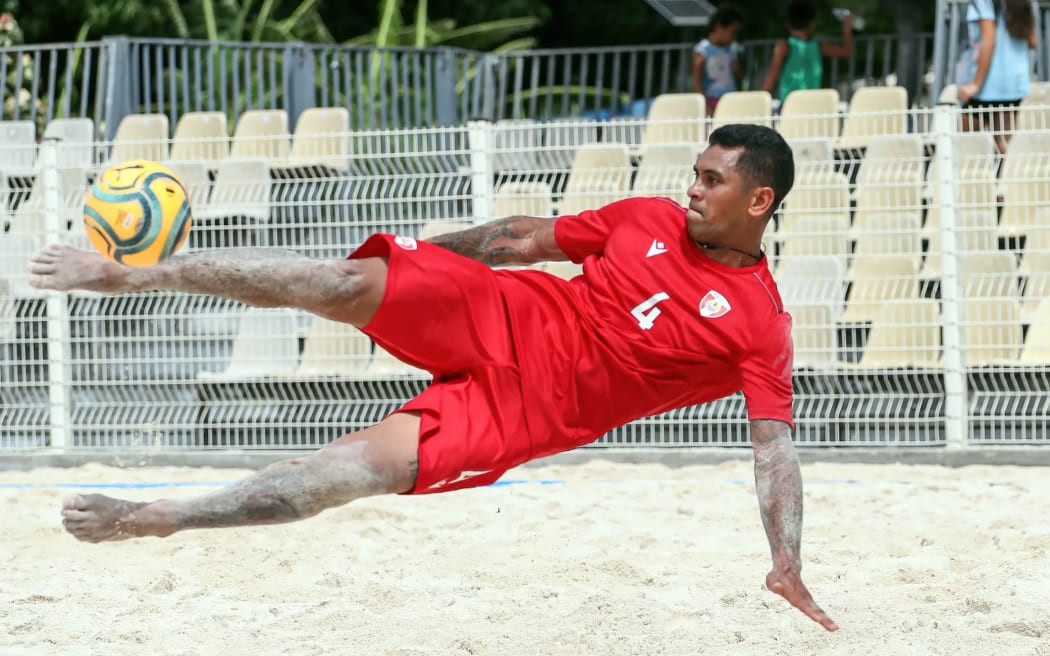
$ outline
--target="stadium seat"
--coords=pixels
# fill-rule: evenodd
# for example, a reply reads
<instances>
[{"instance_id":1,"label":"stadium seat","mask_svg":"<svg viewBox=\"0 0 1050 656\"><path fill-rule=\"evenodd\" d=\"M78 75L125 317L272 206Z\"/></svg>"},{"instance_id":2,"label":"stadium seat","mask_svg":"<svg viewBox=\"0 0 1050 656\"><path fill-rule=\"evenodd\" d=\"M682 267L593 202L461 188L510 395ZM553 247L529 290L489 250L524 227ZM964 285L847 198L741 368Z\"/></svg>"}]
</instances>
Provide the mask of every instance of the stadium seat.
<instances>
[{"instance_id":1,"label":"stadium seat","mask_svg":"<svg viewBox=\"0 0 1050 656\"><path fill-rule=\"evenodd\" d=\"M792 318L792 328L791 332L794 345L794 369L832 370L835 366L837 355L837 333L835 319L836 308L832 303L809 302L796 302L788 303L785 299L785 308Z\"/></svg>"},{"instance_id":2,"label":"stadium seat","mask_svg":"<svg viewBox=\"0 0 1050 656\"><path fill-rule=\"evenodd\" d=\"M196 160L174 160L164 163L176 173L186 188L191 207L191 213L196 217L198 212L206 213L208 205L211 183L208 173L208 161L200 159Z\"/></svg>"},{"instance_id":3,"label":"stadium seat","mask_svg":"<svg viewBox=\"0 0 1050 656\"><path fill-rule=\"evenodd\" d=\"M89 118L71 118L67 119L52 119L44 129L43 139L53 139L58 140L58 159L60 167L80 168L87 169L93 168L96 164L95 145L95 126L93 120Z\"/></svg>"},{"instance_id":4,"label":"stadium seat","mask_svg":"<svg viewBox=\"0 0 1050 656\"><path fill-rule=\"evenodd\" d=\"M956 166L957 212L983 212L996 217L997 156L994 138L991 134L978 132L956 135L953 139ZM939 159L933 157L927 170L925 195L930 200L923 232L926 238L939 230L941 200L939 196Z\"/></svg>"},{"instance_id":5,"label":"stadium seat","mask_svg":"<svg viewBox=\"0 0 1050 656\"><path fill-rule=\"evenodd\" d=\"M544 263L543 270L550 274L565 280L570 280L575 277L581 275L583 271L582 265L569 261L554 261Z\"/></svg>"},{"instance_id":6,"label":"stadium seat","mask_svg":"<svg viewBox=\"0 0 1050 656\"><path fill-rule=\"evenodd\" d=\"M494 208L494 216L499 217L519 216L548 217L553 216L552 193L550 186L545 182L509 182L501 184L496 193Z\"/></svg>"},{"instance_id":7,"label":"stadium seat","mask_svg":"<svg viewBox=\"0 0 1050 656\"><path fill-rule=\"evenodd\" d=\"M558 205L558 213L562 215L575 214L588 209L594 209L628 196L630 192L631 164L626 146L619 144L587 144L578 149L565 186L564 194Z\"/></svg>"},{"instance_id":8,"label":"stadium seat","mask_svg":"<svg viewBox=\"0 0 1050 656\"><path fill-rule=\"evenodd\" d=\"M1050 130L1050 84L1032 81L1029 95L1022 99L1018 111L1015 123L1015 129L1019 131L1035 130L1044 131Z\"/></svg>"},{"instance_id":9,"label":"stadium seat","mask_svg":"<svg viewBox=\"0 0 1050 656\"><path fill-rule=\"evenodd\" d=\"M815 138L837 140L840 134L839 113L840 96L836 89L811 89L793 91L782 102L776 128L783 138L789 141L813 139Z\"/></svg>"},{"instance_id":10,"label":"stadium seat","mask_svg":"<svg viewBox=\"0 0 1050 656\"><path fill-rule=\"evenodd\" d=\"M1003 204L1000 220L1000 235L1013 236L1026 233L1030 228L1045 225L1047 213L1050 209L1050 166L1050 132L1017 132L1011 141L1011 146L1004 155L1001 173Z\"/></svg>"},{"instance_id":11,"label":"stadium seat","mask_svg":"<svg viewBox=\"0 0 1050 656\"><path fill-rule=\"evenodd\" d=\"M288 118L286 110L250 110L243 113L237 121L230 148L230 158L239 160L248 159L261 159L271 166L279 165L285 162L290 154L290 142L291 136L288 131Z\"/></svg>"},{"instance_id":12,"label":"stadium seat","mask_svg":"<svg viewBox=\"0 0 1050 656\"><path fill-rule=\"evenodd\" d=\"M543 133L541 125L533 119L503 119L496 122L493 127L491 148L493 169L498 172L503 171L537 171L540 167L538 156L542 149Z\"/></svg>"},{"instance_id":13,"label":"stadium seat","mask_svg":"<svg viewBox=\"0 0 1050 656\"><path fill-rule=\"evenodd\" d=\"M834 150L831 140L823 138L814 138L810 139L796 139L789 143L792 150L796 169L796 175L812 172L825 172L834 170Z\"/></svg>"},{"instance_id":14,"label":"stadium seat","mask_svg":"<svg viewBox=\"0 0 1050 656\"><path fill-rule=\"evenodd\" d=\"M945 85L938 96L938 104L958 104L958 87L955 83Z\"/></svg>"},{"instance_id":15,"label":"stadium seat","mask_svg":"<svg viewBox=\"0 0 1050 656\"><path fill-rule=\"evenodd\" d=\"M796 177L793 187L784 200L777 232L778 238L790 234L794 221L807 216L825 216L844 217L848 228L850 211L849 179L842 173L826 170L800 172Z\"/></svg>"},{"instance_id":16,"label":"stadium seat","mask_svg":"<svg viewBox=\"0 0 1050 656\"><path fill-rule=\"evenodd\" d=\"M219 372L203 371L198 374L198 380L226 380L288 375L295 371L299 360L299 349L296 311L285 308L262 308L248 307L239 317L238 328L233 341L231 357L225 368Z\"/></svg>"},{"instance_id":17,"label":"stadium seat","mask_svg":"<svg viewBox=\"0 0 1050 656\"><path fill-rule=\"evenodd\" d=\"M418 239L423 240L427 240L439 235L468 229L473 227L471 223L452 221L429 221L422 225L419 234Z\"/></svg>"},{"instance_id":18,"label":"stadium seat","mask_svg":"<svg viewBox=\"0 0 1050 656\"><path fill-rule=\"evenodd\" d=\"M725 124L736 123L744 123L761 125L767 127L772 127L772 97L767 91L735 91L723 94L715 108L711 123L712 131Z\"/></svg>"},{"instance_id":19,"label":"stadium seat","mask_svg":"<svg viewBox=\"0 0 1050 656\"><path fill-rule=\"evenodd\" d=\"M1032 366L1045 367L1050 365L1050 299L1043 299L1032 313L1028 328L1017 364L1025 366Z\"/></svg>"},{"instance_id":20,"label":"stadium seat","mask_svg":"<svg viewBox=\"0 0 1050 656\"><path fill-rule=\"evenodd\" d=\"M115 133L106 165L117 164L131 160L145 159L143 160L162 161L168 159L169 124L167 115L162 114L129 114L122 118Z\"/></svg>"},{"instance_id":21,"label":"stadium seat","mask_svg":"<svg viewBox=\"0 0 1050 656\"><path fill-rule=\"evenodd\" d=\"M1000 365L1005 361L1017 362L1021 353L1022 341L1022 329L1019 304L1016 298L987 298L964 299L961 305L962 323L961 327L963 360L966 367L979 367Z\"/></svg>"},{"instance_id":22,"label":"stadium seat","mask_svg":"<svg viewBox=\"0 0 1050 656\"><path fill-rule=\"evenodd\" d=\"M1024 286L1021 299L1021 305L1022 321L1027 324L1035 323L1037 309L1044 300L1050 297L1050 224L1043 229L1030 231L1027 236L1019 268L1019 272L1024 279Z\"/></svg>"},{"instance_id":23,"label":"stadium seat","mask_svg":"<svg viewBox=\"0 0 1050 656\"><path fill-rule=\"evenodd\" d=\"M575 158L576 152L580 147L598 142L598 126L596 121L577 119L575 120L562 120L544 124L543 131L543 147L538 154L538 164L541 170L554 171L566 171L570 169Z\"/></svg>"},{"instance_id":24,"label":"stadium seat","mask_svg":"<svg viewBox=\"0 0 1050 656\"><path fill-rule=\"evenodd\" d=\"M689 145L701 143L704 139L703 129L706 110L706 104L704 96L698 93L667 93L656 96L652 104L646 118L641 144L646 145L661 143L671 143Z\"/></svg>"},{"instance_id":25,"label":"stadium seat","mask_svg":"<svg viewBox=\"0 0 1050 656\"><path fill-rule=\"evenodd\" d=\"M319 107L304 110L298 118L292 138L290 153L288 164L293 167L322 167L341 174L348 173L350 168L349 113L345 107Z\"/></svg>"},{"instance_id":26,"label":"stadium seat","mask_svg":"<svg viewBox=\"0 0 1050 656\"><path fill-rule=\"evenodd\" d=\"M59 168L58 174L57 202L60 211L58 229L59 235L71 227L79 228L83 217L82 205L89 173L87 169L75 167ZM44 211L45 205L44 188L45 180L43 175L37 175L26 196L9 218L11 232L34 234L43 240L47 239L47 228Z\"/></svg>"},{"instance_id":27,"label":"stadium seat","mask_svg":"<svg viewBox=\"0 0 1050 656\"><path fill-rule=\"evenodd\" d=\"M426 378L431 377L429 373L399 360L377 344L373 344L373 352L372 357L365 371L365 375L378 378L401 377L413 377Z\"/></svg>"},{"instance_id":28,"label":"stadium seat","mask_svg":"<svg viewBox=\"0 0 1050 656\"><path fill-rule=\"evenodd\" d=\"M193 211L195 226L190 232L190 245L194 248L206 247L215 248L246 246L256 246L267 242L265 225L270 221L270 200L271 180L267 164L261 160L239 160L230 158L220 162L207 206Z\"/></svg>"},{"instance_id":29,"label":"stadium seat","mask_svg":"<svg viewBox=\"0 0 1050 656\"><path fill-rule=\"evenodd\" d=\"M775 278L781 297L785 304L795 304L818 303L827 304L837 308L835 316L842 308L846 286L843 266L840 258L830 255L811 255L783 260L777 268Z\"/></svg>"},{"instance_id":30,"label":"stadium seat","mask_svg":"<svg viewBox=\"0 0 1050 656\"><path fill-rule=\"evenodd\" d=\"M698 154L698 149L687 145L659 144L643 146L631 191L631 196L664 196L669 197L684 205L690 202L687 191L695 178L694 167Z\"/></svg>"},{"instance_id":31,"label":"stadium seat","mask_svg":"<svg viewBox=\"0 0 1050 656\"><path fill-rule=\"evenodd\" d=\"M842 324L870 323L882 305L906 300L917 300L919 296L919 287L917 275L917 265L913 257L905 255L879 255L854 258L849 273L851 282L847 295L845 310L837 321Z\"/></svg>"},{"instance_id":32,"label":"stadium seat","mask_svg":"<svg viewBox=\"0 0 1050 656\"><path fill-rule=\"evenodd\" d=\"M857 149L867 147L872 139L880 136L905 134L907 130L907 90L900 86L887 86L885 87L863 87L856 90L850 100L837 147L843 149Z\"/></svg>"},{"instance_id":33,"label":"stadium seat","mask_svg":"<svg viewBox=\"0 0 1050 656\"><path fill-rule=\"evenodd\" d=\"M30 286L28 282L27 264L30 256L40 248L44 243L39 235L24 233L0 233L0 284L5 287L8 296L16 298L28 298L43 297L45 293Z\"/></svg>"},{"instance_id":34,"label":"stadium seat","mask_svg":"<svg viewBox=\"0 0 1050 656\"><path fill-rule=\"evenodd\" d=\"M1014 255L1010 252L994 251L990 252L971 252L960 254L958 258L962 297L975 299L990 298L1005 298L1017 301L1019 297L1018 290L1017 262Z\"/></svg>"},{"instance_id":35,"label":"stadium seat","mask_svg":"<svg viewBox=\"0 0 1050 656\"><path fill-rule=\"evenodd\" d=\"M188 161L198 161L205 162L209 168L215 168L218 162L229 156L229 138L227 132L227 118L225 113L216 111L186 112L178 120L171 146L169 159L177 162Z\"/></svg>"},{"instance_id":36,"label":"stadium seat","mask_svg":"<svg viewBox=\"0 0 1050 656\"><path fill-rule=\"evenodd\" d=\"M872 255L902 255L912 257L918 267L922 259L921 219L917 214L898 212L897 213L869 214L860 229L855 223L851 234L855 241L853 255L857 257Z\"/></svg>"},{"instance_id":37,"label":"stadium seat","mask_svg":"<svg viewBox=\"0 0 1050 656\"><path fill-rule=\"evenodd\" d=\"M305 337L301 362L295 372L296 377L330 377L359 378L367 375L367 370L371 357L371 341L368 336L350 324L333 321L319 317L315 317Z\"/></svg>"},{"instance_id":38,"label":"stadium seat","mask_svg":"<svg viewBox=\"0 0 1050 656\"><path fill-rule=\"evenodd\" d=\"M865 230L867 218L874 214L883 215L890 213L897 215L907 215L917 226L921 225L923 208L922 195L924 180L925 159L922 145L917 136L911 135L874 137L868 145L857 174L856 185L856 204L852 228L854 233Z\"/></svg>"},{"instance_id":39,"label":"stadium seat","mask_svg":"<svg viewBox=\"0 0 1050 656\"><path fill-rule=\"evenodd\" d=\"M997 250L997 230L996 217L994 213L962 211L956 214L955 227L956 246L958 254L993 252ZM942 257L941 234L939 229L927 234L928 244L925 260L920 272L920 279L933 279L940 278L942 274Z\"/></svg>"},{"instance_id":40,"label":"stadium seat","mask_svg":"<svg viewBox=\"0 0 1050 656\"><path fill-rule=\"evenodd\" d=\"M858 363L839 363L840 368L865 370L935 368L940 366L942 352L941 339L941 316L938 302L930 299L910 299L906 301L880 304L874 315L863 353Z\"/></svg>"},{"instance_id":41,"label":"stadium seat","mask_svg":"<svg viewBox=\"0 0 1050 656\"><path fill-rule=\"evenodd\" d=\"M6 190L6 182L5 177L18 176L30 176L34 174L34 170L37 150L36 143L36 127L32 121L0 121L0 181L4 186L0 191Z\"/></svg>"},{"instance_id":42,"label":"stadium seat","mask_svg":"<svg viewBox=\"0 0 1050 656\"><path fill-rule=\"evenodd\" d=\"M790 223L785 223L787 229L776 233L777 238L781 240L781 250L779 255L780 267L795 258L815 256L831 256L837 258L844 269L849 251L849 216L842 214L801 214L791 219Z\"/></svg>"}]
</instances>

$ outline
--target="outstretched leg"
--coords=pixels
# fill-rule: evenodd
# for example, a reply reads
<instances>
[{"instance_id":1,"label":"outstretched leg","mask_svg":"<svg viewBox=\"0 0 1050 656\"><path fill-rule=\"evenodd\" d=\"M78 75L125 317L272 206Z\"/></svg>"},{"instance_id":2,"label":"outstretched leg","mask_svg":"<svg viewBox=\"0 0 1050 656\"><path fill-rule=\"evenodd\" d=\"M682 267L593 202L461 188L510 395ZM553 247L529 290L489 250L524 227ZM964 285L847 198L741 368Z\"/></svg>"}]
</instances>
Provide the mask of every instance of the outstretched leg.
<instances>
[{"instance_id":1,"label":"outstretched leg","mask_svg":"<svg viewBox=\"0 0 1050 656\"><path fill-rule=\"evenodd\" d=\"M307 457L278 462L229 487L208 495L182 500L161 500L145 503L127 501L100 495L71 495L64 500L62 511L63 525L77 540L99 542L147 536L164 537L185 529L214 528L283 523L307 518L355 499L379 494L408 492L414 487L418 470L419 414L403 412L392 415L376 425L338 439Z\"/></svg>"},{"instance_id":2,"label":"outstretched leg","mask_svg":"<svg viewBox=\"0 0 1050 656\"><path fill-rule=\"evenodd\" d=\"M174 256L150 267L134 268L117 264L96 253L53 243L34 254L29 261L29 283L36 288L63 291L78 289L114 294L153 290L169 290L218 296L261 307L297 307L328 318L362 327L368 323L380 305L385 287L387 264L383 258L326 261L312 259L282 249L245 249L209 250Z\"/></svg>"}]
</instances>

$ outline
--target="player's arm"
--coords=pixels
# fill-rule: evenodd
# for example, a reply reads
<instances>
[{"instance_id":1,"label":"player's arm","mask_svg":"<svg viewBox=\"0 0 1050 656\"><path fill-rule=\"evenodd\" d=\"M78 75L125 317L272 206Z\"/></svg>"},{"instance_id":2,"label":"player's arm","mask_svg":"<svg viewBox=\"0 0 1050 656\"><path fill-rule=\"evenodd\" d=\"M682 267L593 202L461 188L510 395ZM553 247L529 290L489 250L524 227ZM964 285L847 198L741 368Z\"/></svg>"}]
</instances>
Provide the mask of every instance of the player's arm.
<instances>
[{"instance_id":1,"label":"player's arm","mask_svg":"<svg viewBox=\"0 0 1050 656\"><path fill-rule=\"evenodd\" d=\"M772 93L779 79L785 61L788 53L788 46L786 41L778 41L774 46L772 58L765 78L762 85L762 90Z\"/></svg>"},{"instance_id":2,"label":"player's arm","mask_svg":"<svg viewBox=\"0 0 1050 656\"><path fill-rule=\"evenodd\" d=\"M797 452L793 446L790 426L784 422L771 420L757 420L750 423L751 440L753 445L756 488L762 521L771 550L773 566L766 578L766 586L830 631L837 630L837 625L816 604L801 579L801 556L800 551L803 510L802 480Z\"/></svg>"},{"instance_id":3,"label":"player's arm","mask_svg":"<svg viewBox=\"0 0 1050 656\"><path fill-rule=\"evenodd\" d=\"M821 41L821 47L822 55L831 58L847 58L851 56L853 52L853 36L852 32L853 20L852 14L847 14L842 21L842 31L841 44L837 44L827 41Z\"/></svg>"},{"instance_id":4,"label":"player's arm","mask_svg":"<svg viewBox=\"0 0 1050 656\"><path fill-rule=\"evenodd\" d=\"M556 219L521 216L513 216L500 219L464 230L438 235L426 241L491 266L508 265L528 265L544 261L563 261L569 259L555 241L554 224Z\"/></svg>"}]
</instances>

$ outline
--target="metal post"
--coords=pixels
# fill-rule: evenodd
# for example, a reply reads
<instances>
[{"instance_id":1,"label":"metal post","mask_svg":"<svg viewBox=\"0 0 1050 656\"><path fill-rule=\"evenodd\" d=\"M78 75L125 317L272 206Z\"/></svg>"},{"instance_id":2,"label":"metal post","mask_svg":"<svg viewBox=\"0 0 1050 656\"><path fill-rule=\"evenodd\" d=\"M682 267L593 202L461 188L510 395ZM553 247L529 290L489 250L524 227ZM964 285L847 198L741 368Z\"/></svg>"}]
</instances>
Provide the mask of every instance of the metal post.
<instances>
[{"instance_id":1,"label":"metal post","mask_svg":"<svg viewBox=\"0 0 1050 656\"><path fill-rule=\"evenodd\" d=\"M315 93L315 59L311 50L304 43L298 42L284 45L283 68L284 107L287 113L290 128L294 128L299 117L303 111L316 106Z\"/></svg>"},{"instance_id":2,"label":"metal post","mask_svg":"<svg viewBox=\"0 0 1050 656\"><path fill-rule=\"evenodd\" d=\"M947 49L947 31L946 20L947 0L937 0L937 6L935 16L934 59L933 71L934 75L933 86L931 90L931 97L932 105L936 103L941 91L946 83L946 71L948 66Z\"/></svg>"},{"instance_id":3,"label":"metal post","mask_svg":"<svg viewBox=\"0 0 1050 656\"><path fill-rule=\"evenodd\" d=\"M436 55L434 88L436 95L435 105L437 122L438 126L449 126L457 123L457 68L456 51L449 49L445 49ZM469 93L465 88L464 93Z\"/></svg>"},{"instance_id":4,"label":"metal post","mask_svg":"<svg viewBox=\"0 0 1050 656\"><path fill-rule=\"evenodd\" d=\"M131 74L131 49L128 37L107 37L102 40L105 54L106 68L101 95L104 99L104 113L98 120L104 123L104 141L112 142L118 126L123 117L134 112L131 105L133 80Z\"/></svg>"},{"instance_id":5,"label":"metal post","mask_svg":"<svg viewBox=\"0 0 1050 656\"><path fill-rule=\"evenodd\" d=\"M70 391L69 324L68 299L66 294L52 292L47 295L46 305L47 321L47 343L50 426L50 448L62 451L71 445L70 424ZM45 226L49 241L57 241L59 235L65 232L64 219L64 204L58 168L58 139L45 139L41 145L38 175L43 186L43 203Z\"/></svg>"},{"instance_id":6,"label":"metal post","mask_svg":"<svg viewBox=\"0 0 1050 656\"><path fill-rule=\"evenodd\" d=\"M470 121L468 125L468 131L470 154L472 204L473 212L473 222L480 223L492 220L494 208L493 188L494 176L491 153L493 125L486 121Z\"/></svg>"},{"instance_id":7,"label":"metal post","mask_svg":"<svg viewBox=\"0 0 1050 656\"><path fill-rule=\"evenodd\" d=\"M938 174L936 181L940 203L940 233L942 253L942 271L941 292L943 335L943 351L945 399L945 430L947 445L955 448L965 446L968 440L967 391L967 379L964 361L960 301L962 297L958 258L956 210L959 200L956 159L954 149L954 138L958 109L952 104L945 103L936 106L934 116L934 132Z\"/></svg>"}]
</instances>

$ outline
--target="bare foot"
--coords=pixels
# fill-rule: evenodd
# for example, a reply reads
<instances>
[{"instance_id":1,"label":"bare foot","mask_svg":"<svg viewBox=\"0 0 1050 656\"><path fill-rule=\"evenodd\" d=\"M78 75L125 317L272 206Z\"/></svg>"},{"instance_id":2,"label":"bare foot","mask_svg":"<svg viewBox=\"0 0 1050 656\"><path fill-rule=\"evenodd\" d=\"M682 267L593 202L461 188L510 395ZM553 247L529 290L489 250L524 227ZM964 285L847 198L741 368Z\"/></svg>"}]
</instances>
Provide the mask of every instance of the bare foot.
<instances>
[{"instance_id":1,"label":"bare foot","mask_svg":"<svg viewBox=\"0 0 1050 656\"><path fill-rule=\"evenodd\" d=\"M79 540L94 543L105 541L113 541L152 535L162 536L171 534L174 530L163 530L143 516L149 513L144 511L150 504L117 499L97 494L81 495L75 494L64 498L62 510L63 525L67 531Z\"/></svg>"},{"instance_id":2,"label":"bare foot","mask_svg":"<svg viewBox=\"0 0 1050 656\"><path fill-rule=\"evenodd\" d=\"M62 291L80 289L108 293L118 293L122 291L125 267L110 261L99 253L81 250L59 244L50 244L32 255L29 262L29 284L35 288Z\"/></svg>"}]
</instances>

